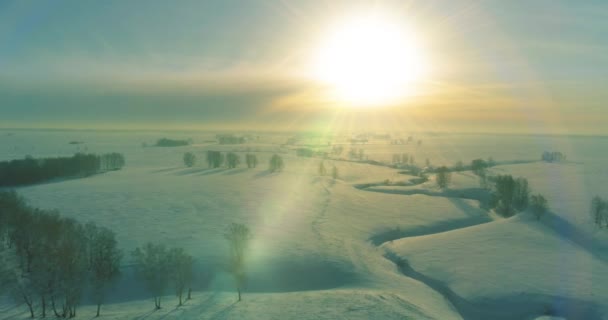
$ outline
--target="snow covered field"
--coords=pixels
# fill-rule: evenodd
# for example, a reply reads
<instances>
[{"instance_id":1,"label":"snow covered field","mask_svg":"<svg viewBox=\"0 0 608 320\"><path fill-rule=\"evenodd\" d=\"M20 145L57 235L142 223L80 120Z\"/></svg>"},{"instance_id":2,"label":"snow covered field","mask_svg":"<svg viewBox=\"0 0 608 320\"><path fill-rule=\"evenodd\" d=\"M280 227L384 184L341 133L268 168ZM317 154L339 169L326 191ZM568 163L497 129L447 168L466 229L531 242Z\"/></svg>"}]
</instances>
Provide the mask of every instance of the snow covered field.
<instances>
[{"instance_id":1,"label":"snow covered field","mask_svg":"<svg viewBox=\"0 0 608 320\"><path fill-rule=\"evenodd\" d=\"M528 178L534 193L542 193L549 201L550 212L539 221L526 212L506 220L482 209L469 193L479 185L472 172L453 173L453 181L446 192L437 188L432 178L423 184L356 187L386 181L405 182L415 178L385 166L338 160L325 160L326 167L338 167L340 179L318 176L319 159L296 157L292 146L283 145L291 135L251 133L255 140L242 145L216 145L213 133L193 132L14 131L0 131L0 160L66 155L79 151L99 153L116 151L124 154L128 163L123 170L82 178L17 188L31 205L60 211L83 222L92 221L113 230L125 255L122 278L102 312L103 319L540 319L544 315L554 314L567 319L608 319L608 231L595 229L590 220L589 205L592 195L608 196L608 137L485 135L418 135L423 144L393 145L380 138L351 148L363 149L368 159L388 163L394 153L414 155L417 164L452 165L459 160L469 164L472 159L491 157L500 164L490 170ZM197 278L193 300L176 310L176 299L168 291L163 310L153 311L152 301L131 273L130 251L150 240L183 247L196 258ZM247 223L253 233L248 286L242 302L237 303L231 278L223 271L222 263L228 249L222 234L231 222ZM203 161L206 150L256 152L261 163L256 169L208 169ZM348 136L303 138L300 144L344 144L343 158L348 160ZM0 318L28 318L27 309L0 301ZM163 137L193 140L194 144L186 147L144 147ZM286 170L277 174L267 172L267 161L274 152L283 155ZM537 162L544 150L564 152L569 159L562 163ZM193 168L184 167L181 156L187 151L195 152L200 162ZM79 308L79 317L92 318L95 306L85 305ZM84 141L75 146L69 141Z\"/></svg>"}]
</instances>

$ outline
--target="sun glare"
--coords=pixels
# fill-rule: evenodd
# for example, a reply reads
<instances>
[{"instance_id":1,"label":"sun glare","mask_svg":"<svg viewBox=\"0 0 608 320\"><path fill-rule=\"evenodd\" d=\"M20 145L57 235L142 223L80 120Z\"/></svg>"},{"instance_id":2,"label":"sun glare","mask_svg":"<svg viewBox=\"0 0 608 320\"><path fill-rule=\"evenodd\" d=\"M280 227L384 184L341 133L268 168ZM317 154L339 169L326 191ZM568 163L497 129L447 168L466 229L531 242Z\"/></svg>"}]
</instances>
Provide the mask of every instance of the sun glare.
<instances>
[{"instance_id":1,"label":"sun glare","mask_svg":"<svg viewBox=\"0 0 608 320\"><path fill-rule=\"evenodd\" d=\"M403 26L386 18L376 16L353 18L335 26L329 32L321 44L314 61L314 75L315 79L330 87L331 98L337 101L339 105L350 107L363 107L380 106L394 103L407 96L413 94L413 89L416 82L421 80L427 69L427 64L414 36Z\"/></svg>"}]
</instances>

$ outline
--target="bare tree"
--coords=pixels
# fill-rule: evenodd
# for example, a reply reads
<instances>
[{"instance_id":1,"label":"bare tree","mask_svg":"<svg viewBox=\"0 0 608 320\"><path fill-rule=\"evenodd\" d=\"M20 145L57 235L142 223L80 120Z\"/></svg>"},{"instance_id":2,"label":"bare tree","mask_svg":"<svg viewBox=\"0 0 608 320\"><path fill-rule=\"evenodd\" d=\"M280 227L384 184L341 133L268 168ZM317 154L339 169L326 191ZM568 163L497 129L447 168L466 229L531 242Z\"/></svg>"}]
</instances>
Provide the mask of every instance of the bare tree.
<instances>
[{"instance_id":1,"label":"bare tree","mask_svg":"<svg viewBox=\"0 0 608 320\"><path fill-rule=\"evenodd\" d=\"M248 154L246 155L246 159L247 167L250 168L254 168L256 167L258 162L257 157L255 154Z\"/></svg>"},{"instance_id":2,"label":"bare tree","mask_svg":"<svg viewBox=\"0 0 608 320\"><path fill-rule=\"evenodd\" d=\"M115 239L115 234L110 230L102 227L98 228L93 223L87 224L88 248L90 279L92 294L94 301L97 305L97 309L96 316L99 317L100 313L100 309L105 299L105 295L108 288L120 275L120 262L122 257L122 253L117 247L117 243Z\"/></svg>"},{"instance_id":3,"label":"bare tree","mask_svg":"<svg viewBox=\"0 0 608 320\"><path fill-rule=\"evenodd\" d=\"M141 248L137 248L132 254L135 261L135 272L145 283L148 290L153 294L156 310L161 309L161 298L169 282L169 273L168 252L164 245L148 243Z\"/></svg>"},{"instance_id":4,"label":"bare tree","mask_svg":"<svg viewBox=\"0 0 608 320\"><path fill-rule=\"evenodd\" d=\"M244 224L232 223L225 234L225 237L229 243L230 251L228 265L228 269L234 277L238 296L238 301L241 301L241 294L246 281L246 256L251 235L250 230Z\"/></svg>"},{"instance_id":5,"label":"bare tree","mask_svg":"<svg viewBox=\"0 0 608 320\"><path fill-rule=\"evenodd\" d=\"M224 156L221 152L209 150L208 152L207 150L207 161L210 168L219 168L224 162Z\"/></svg>"},{"instance_id":6,"label":"bare tree","mask_svg":"<svg viewBox=\"0 0 608 320\"><path fill-rule=\"evenodd\" d=\"M533 214L536 216L537 220L540 220L541 216L545 214L548 208L547 201L541 194L538 194L530 196L530 208Z\"/></svg>"},{"instance_id":7,"label":"bare tree","mask_svg":"<svg viewBox=\"0 0 608 320\"><path fill-rule=\"evenodd\" d=\"M515 214L516 212L521 211L527 208L529 200L529 191L527 179L521 178L515 179L510 175L500 175L495 177L494 178L494 191L492 195L491 207L494 207L498 213L506 217L509 217Z\"/></svg>"},{"instance_id":8,"label":"bare tree","mask_svg":"<svg viewBox=\"0 0 608 320\"><path fill-rule=\"evenodd\" d=\"M436 182L439 187L443 189L447 187L451 180L451 173L447 167L445 166L441 166L443 167L439 167L436 171Z\"/></svg>"},{"instance_id":9,"label":"bare tree","mask_svg":"<svg viewBox=\"0 0 608 320\"><path fill-rule=\"evenodd\" d=\"M184 164L188 167L191 167L195 165L197 159L194 153L190 152L186 152L183 156L183 160Z\"/></svg>"},{"instance_id":10,"label":"bare tree","mask_svg":"<svg viewBox=\"0 0 608 320\"><path fill-rule=\"evenodd\" d=\"M594 223L600 228L604 226L608 227L608 202L599 196L595 195L592 199L591 204L591 212Z\"/></svg>"},{"instance_id":11,"label":"bare tree","mask_svg":"<svg viewBox=\"0 0 608 320\"><path fill-rule=\"evenodd\" d=\"M486 169L488 166L486 162L482 159L476 159L471 161L471 169L475 175L480 176L484 175L485 176Z\"/></svg>"},{"instance_id":12,"label":"bare tree","mask_svg":"<svg viewBox=\"0 0 608 320\"><path fill-rule=\"evenodd\" d=\"M284 167L284 163L282 157L276 154L274 154L269 161L269 171L272 172L281 171Z\"/></svg>"},{"instance_id":13,"label":"bare tree","mask_svg":"<svg viewBox=\"0 0 608 320\"><path fill-rule=\"evenodd\" d=\"M236 168L240 163L240 159L238 155L232 152L231 152L226 155L226 161L228 168Z\"/></svg>"},{"instance_id":14,"label":"bare tree","mask_svg":"<svg viewBox=\"0 0 608 320\"><path fill-rule=\"evenodd\" d=\"M321 161L319 165L318 171L319 175L323 176L327 174L327 170L326 169L323 161Z\"/></svg>"},{"instance_id":15,"label":"bare tree","mask_svg":"<svg viewBox=\"0 0 608 320\"><path fill-rule=\"evenodd\" d=\"M193 257L184 252L183 248L172 248L169 252L170 270L171 268L170 279L174 286L175 292L179 300L178 306L182 306L182 298L185 290L191 283L193 279Z\"/></svg>"}]
</instances>

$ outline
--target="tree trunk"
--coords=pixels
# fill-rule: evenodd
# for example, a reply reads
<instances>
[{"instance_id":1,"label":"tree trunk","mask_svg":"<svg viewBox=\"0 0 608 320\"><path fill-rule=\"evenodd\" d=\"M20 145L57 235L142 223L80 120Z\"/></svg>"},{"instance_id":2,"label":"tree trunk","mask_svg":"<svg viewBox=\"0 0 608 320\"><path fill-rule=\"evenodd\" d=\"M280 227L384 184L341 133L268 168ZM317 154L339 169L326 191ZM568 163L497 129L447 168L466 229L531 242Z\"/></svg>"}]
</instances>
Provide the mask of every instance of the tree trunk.
<instances>
[{"instance_id":1,"label":"tree trunk","mask_svg":"<svg viewBox=\"0 0 608 320\"><path fill-rule=\"evenodd\" d=\"M191 300L191 293L192 291L190 287L188 290L187 300Z\"/></svg>"},{"instance_id":2,"label":"tree trunk","mask_svg":"<svg viewBox=\"0 0 608 320\"><path fill-rule=\"evenodd\" d=\"M180 291L178 295L179 301L179 302L178 306L182 306L182 292Z\"/></svg>"},{"instance_id":3,"label":"tree trunk","mask_svg":"<svg viewBox=\"0 0 608 320\"><path fill-rule=\"evenodd\" d=\"M42 318L45 318L46 316L46 302L44 296L45 295L41 296L41 300L42 314Z\"/></svg>"},{"instance_id":4,"label":"tree trunk","mask_svg":"<svg viewBox=\"0 0 608 320\"><path fill-rule=\"evenodd\" d=\"M26 294L23 294L23 296L24 300L28 307L30 312L31 318L34 318L35 316L33 308L33 302L29 300L29 299Z\"/></svg>"},{"instance_id":5,"label":"tree trunk","mask_svg":"<svg viewBox=\"0 0 608 320\"><path fill-rule=\"evenodd\" d=\"M58 313L56 309L54 297L51 297L51 305L54 313L56 317L60 317L60 314Z\"/></svg>"},{"instance_id":6,"label":"tree trunk","mask_svg":"<svg viewBox=\"0 0 608 320\"><path fill-rule=\"evenodd\" d=\"M97 308L96 317L99 317L100 315L100 310L101 304L99 304L101 303L97 304Z\"/></svg>"},{"instance_id":7,"label":"tree trunk","mask_svg":"<svg viewBox=\"0 0 608 320\"><path fill-rule=\"evenodd\" d=\"M237 288L238 298L239 303L241 300L241 288Z\"/></svg>"}]
</instances>

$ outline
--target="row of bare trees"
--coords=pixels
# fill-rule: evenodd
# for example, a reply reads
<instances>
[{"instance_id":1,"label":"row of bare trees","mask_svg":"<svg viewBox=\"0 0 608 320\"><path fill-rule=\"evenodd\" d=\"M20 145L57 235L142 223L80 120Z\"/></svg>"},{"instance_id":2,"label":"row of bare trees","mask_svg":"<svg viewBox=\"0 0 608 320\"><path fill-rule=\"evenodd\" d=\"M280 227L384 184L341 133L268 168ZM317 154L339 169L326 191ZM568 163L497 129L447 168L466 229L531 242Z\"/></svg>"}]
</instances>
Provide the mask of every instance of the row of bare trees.
<instances>
[{"instance_id":1,"label":"row of bare trees","mask_svg":"<svg viewBox=\"0 0 608 320\"><path fill-rule=\"evenodd\" d=\"M83 225L72 219L61 217L58 212L29 207L23 199L13 191L2 191L0 195L0 248L2 259L0 264L2 289L6 289L17 301L26 304L33 319L38 311L44 318L50 308L56 317L69 318L75 317L77 309L85 292L89 292L97 306L98 316L108 290L120 274L119 268L122 255L117 247L114 232L91 223Z\"/></svg>"},{"instance_id":2,"label":"row of bare trees","mask_svg":"<svg viewBox=\"0 0 608 320\"><path fill-rule=\"evenodd\" d=\"M183 305L183 297L187 290L186 301L191 299L192 285L194 278L194 259L181 248L168 248L164 245L149 242L131 252L135 263L135 272L139 279L143 281L147 290L153 295L156 310L161 309L161 299L168 287L172 286L178 299L178 307ZM238 296L238 301L242 300L242 292L246 283L246 261L251 235L250 230L243 224L232 223L224 235L229 245L229 250L227 264L227 271L233 275Z\"/></svg>"},{"instance_id":3,"label":"row of bare trees","mask_svg":"<svg viewBox=\"0 0 608 320\"><path fill-rule=\"evenodd\" d=\"M182 249L176 247L168 249L162 244L147 243L143 246L134 250L132 254L135 264L135 271L137 275L144 283L146 288L154 296L155 309L161 309L161 298L164 294L168 286L172 285L179 300L178 306L182 306L183 302L183 298L186 288L188 288L187 300L191 299L191 285L194 277L193 268L193 258Z\"/></svg>"},{"instance_id":4,"label":"row of bare trees","mask_svg":"<svg viewBox=\"0 0 608 320\"><path fill-rule=\"evenodd\" d=\"M231 152L224 154L219 151L208 150L206 156L206 160L209 168L218 168L224 165L230 169L238 167L241 163L240 157L237 153ZM269 171L272 172L281 171L284 167L284 162L282 157L276 154L274 154L269 161ZM193 167L197 162L197 158L195 154L191 152L186 152L183 156L183 162L188 167ZM245 156L245 162L248 168L256 168L258 164L258 159L256 155L248 152Z\"/></svg>"}]
</instances>

